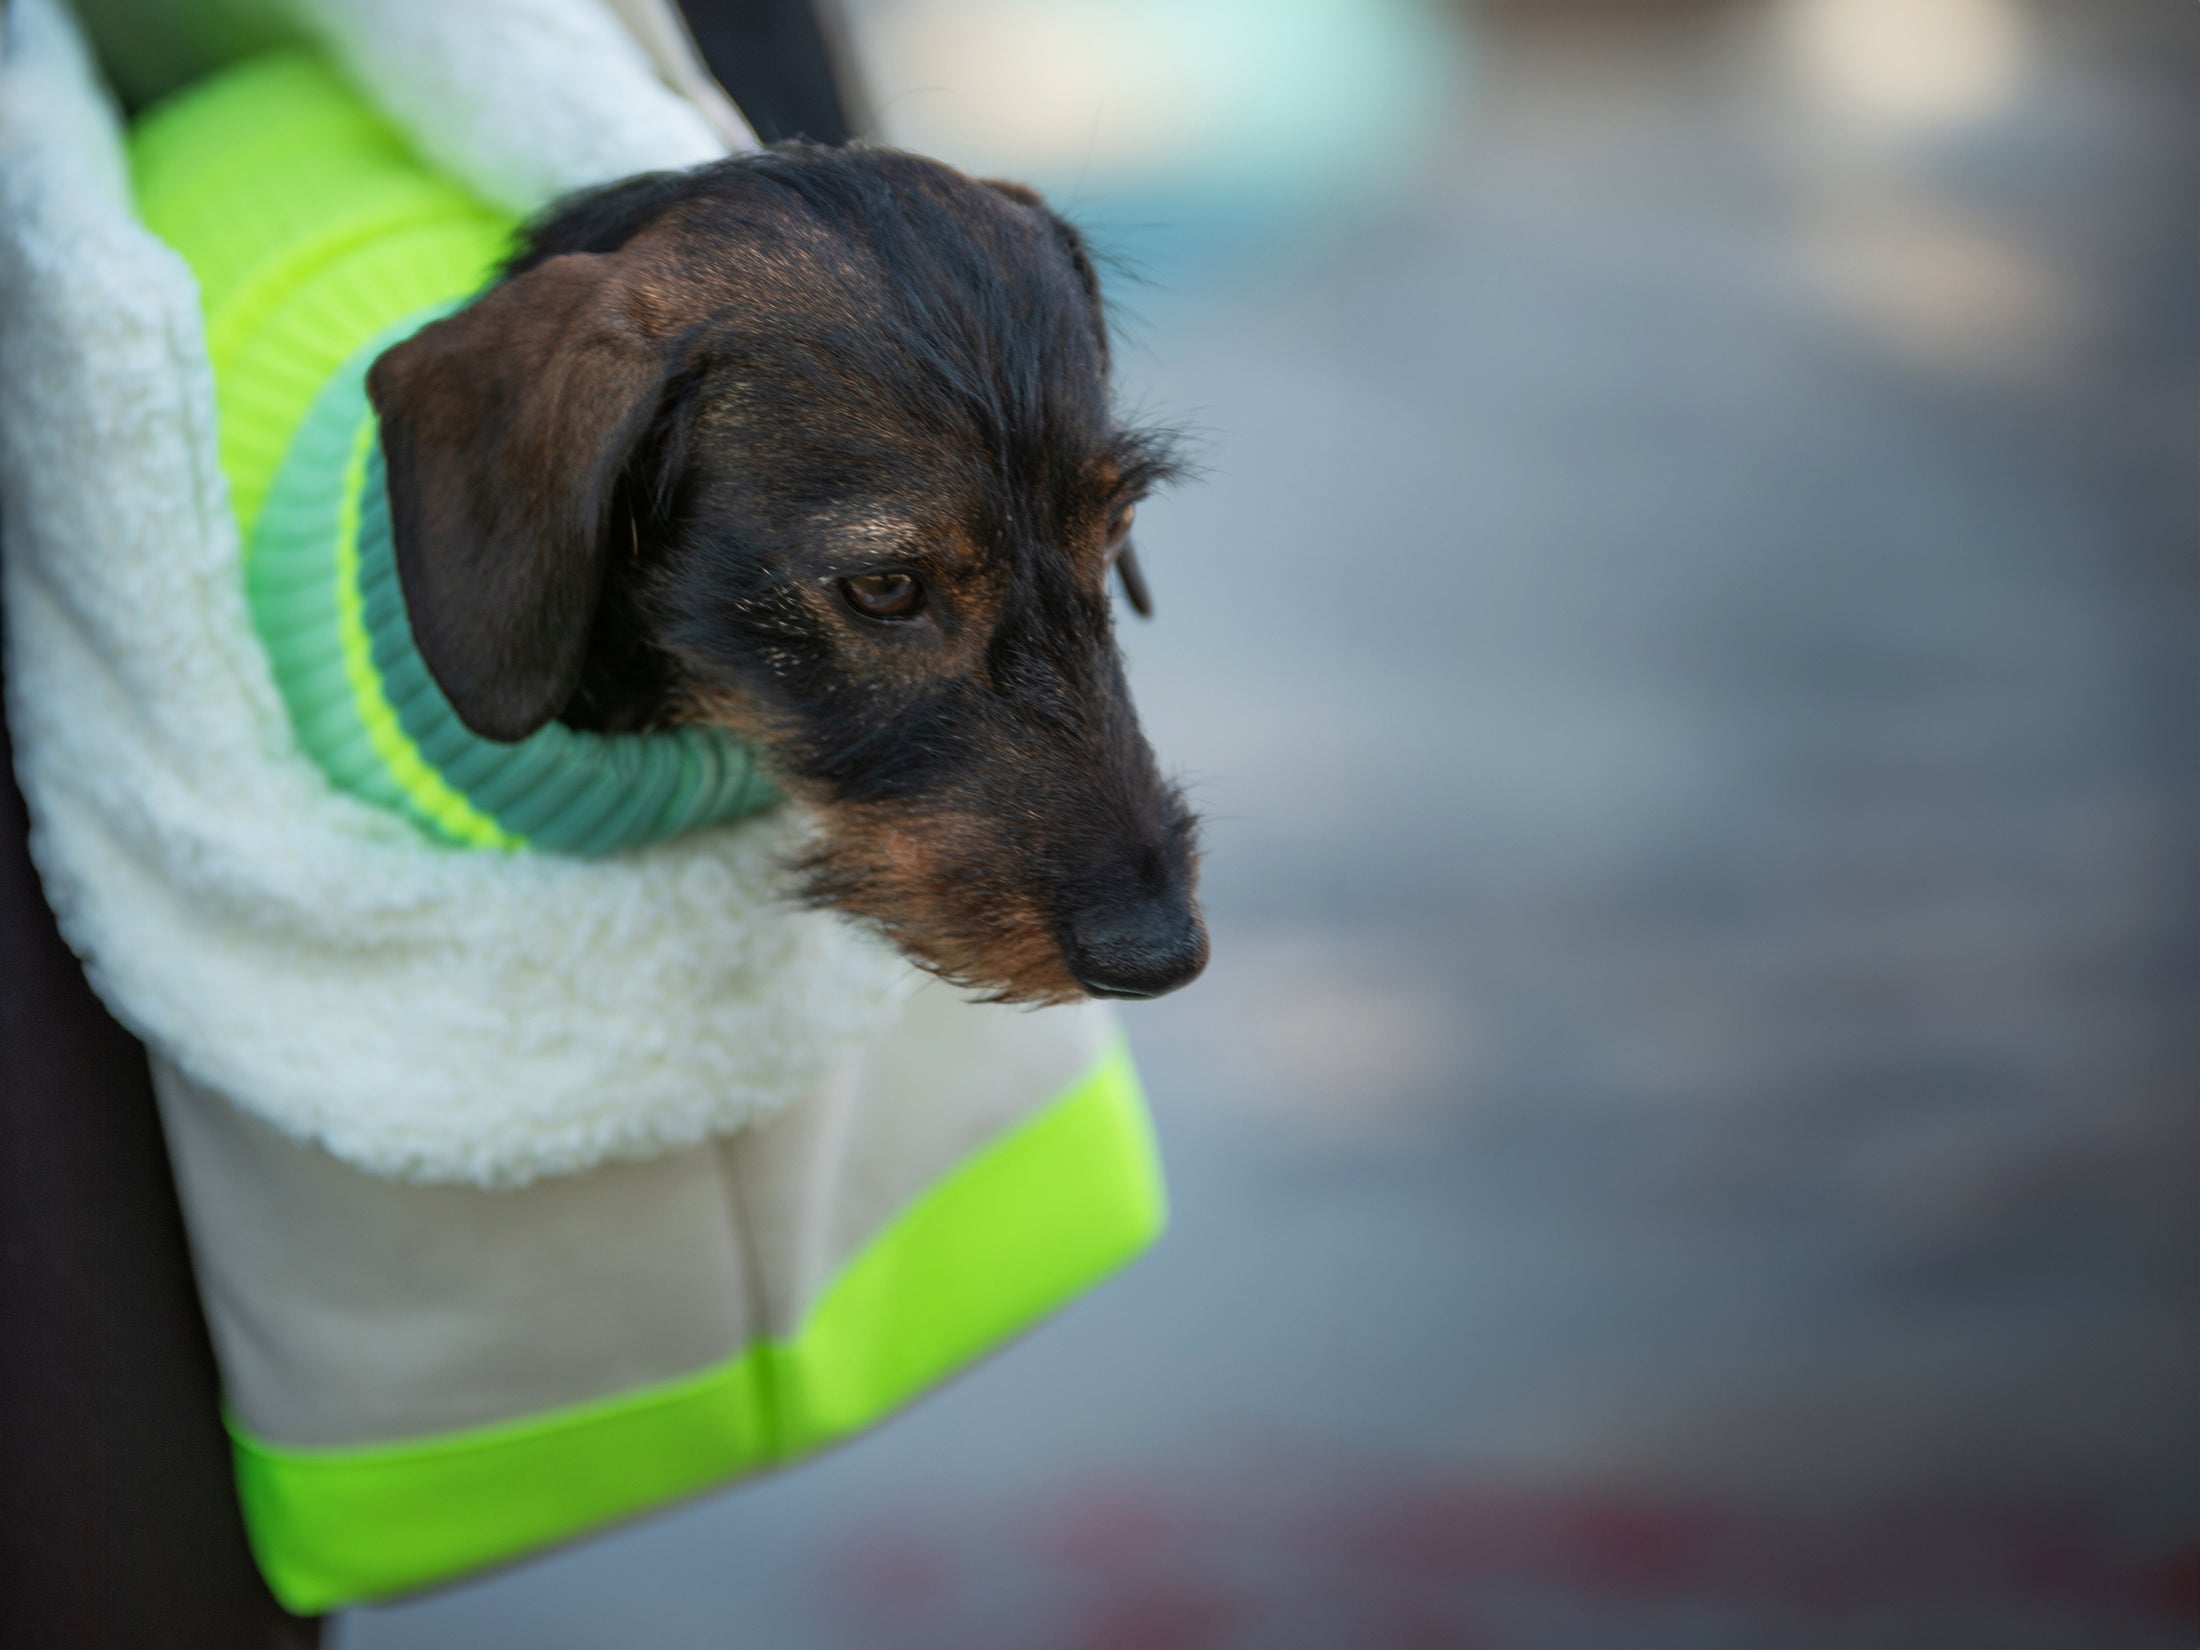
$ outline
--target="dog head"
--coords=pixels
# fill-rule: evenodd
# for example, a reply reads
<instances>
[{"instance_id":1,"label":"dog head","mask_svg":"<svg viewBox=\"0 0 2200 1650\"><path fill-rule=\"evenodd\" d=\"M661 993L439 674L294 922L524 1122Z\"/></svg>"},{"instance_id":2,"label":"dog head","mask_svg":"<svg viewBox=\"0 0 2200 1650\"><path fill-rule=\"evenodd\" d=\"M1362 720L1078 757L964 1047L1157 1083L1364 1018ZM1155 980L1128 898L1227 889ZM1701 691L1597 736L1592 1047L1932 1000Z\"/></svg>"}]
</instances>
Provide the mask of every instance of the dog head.
<instances>
[{"instance_id":1,"label":"dog head","mask_svg":"<svg viewBox=\"0 0 2200 1650\"><path fill-rule=\"evenodd\" d=\"M888 150L790 145L683 173L647 175L568 202L535 225L501 279L467 307L385 352L368 377L386 453L398 569L420 651L460 716L478 734L515 741L555 718L603 730L712 722L738 730L822 823L821 846L804 868L807 897L876 923L921 965L1005 1001L1155 995L1189 981L1205 963L1192 817L1141 735L1112 634L1108 582L1139 497L1171 473L1166 441L1120 424L1110 408L1106 325L1093 265L1078 235L1030 192Z\"/></svg>"}]
</instances>

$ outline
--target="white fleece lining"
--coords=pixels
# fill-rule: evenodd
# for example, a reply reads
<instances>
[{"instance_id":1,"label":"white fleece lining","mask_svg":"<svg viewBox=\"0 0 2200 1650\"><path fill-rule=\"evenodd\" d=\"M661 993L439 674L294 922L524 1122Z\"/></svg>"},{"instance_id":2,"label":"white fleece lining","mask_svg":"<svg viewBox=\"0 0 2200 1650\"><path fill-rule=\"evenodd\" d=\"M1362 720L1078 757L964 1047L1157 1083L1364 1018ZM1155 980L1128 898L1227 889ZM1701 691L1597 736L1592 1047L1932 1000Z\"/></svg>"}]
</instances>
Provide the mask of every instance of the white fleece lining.
<instances>
[{"instance_id":1,"label":"white fleece lining","mask_svg":"<svg viewBox=\"0 0 2200 1650\"><path fill-rule=\"evenodd\" d=\"M870 1039L910 972L882 946L832 918L790 909L774 892L800 822L784 812L601 861L437 848L400 819L334 792L297 748L244 605L235 526L215 459L213 390L191 275L132 215L117 117L59 0L13 0L0 70L0 507L4 507L9 713L38 866L63 930L110 1009L188 1076L364 1170L416 1180L509 1184L685 1145L779 1110ZM567 189L724 150L595 0L300 0L301 21L434 159L501 204L526 210Z\"/></svg>"}]
</instances>

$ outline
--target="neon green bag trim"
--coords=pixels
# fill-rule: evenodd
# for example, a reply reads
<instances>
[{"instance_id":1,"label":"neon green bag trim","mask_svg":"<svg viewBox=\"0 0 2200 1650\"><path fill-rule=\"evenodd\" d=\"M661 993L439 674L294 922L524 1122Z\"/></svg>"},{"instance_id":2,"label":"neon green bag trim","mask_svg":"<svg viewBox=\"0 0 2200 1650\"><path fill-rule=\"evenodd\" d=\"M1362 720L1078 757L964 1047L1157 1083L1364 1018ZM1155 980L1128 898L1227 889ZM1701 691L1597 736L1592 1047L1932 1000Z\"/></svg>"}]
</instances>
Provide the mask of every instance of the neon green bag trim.
<instances>
[{"instance_id":1,"label":"neon green bag trim","mask_svg":"<svg viewBox=\"0 0 2200 1650\"><path fill-rule=\"evenodd\" d=\"M311 1614L445 1582L737 1477L785 1463L871 1425L1118 1269L1156 1239L1166 1220L1159 1166L1139 1084L1127 1053L1120 1046L1060 1098L925 1191L832 1280L794 1336L757 1342L729 1361L681 1379L524 1420L403 1444L357 1449L282 1449L230 1422L246 1528L263 1574L286 1609Z\"/></svg>"},{"instance_id":2,"label":"neon green bag trim","mask_svg":"<svg viewBox=\"0 0 2200 1650\"><path fill-rule=\"evenodd\" d=\"M313 56L279 51L224 70L149 113L131 134L137 204L147 223L183 255L199 279L216 382L220 457L241 531L248 603L301 747L339 790L406 816L431 838L452 846L605 854L749 816L780 800L744 743L723 729L684 728L641 735L592 735L553 723L514 745L482 739L462 723L419 655L394 568L385 474L363 380L376 355L478 291L507 252L514 223L422 166L388 125Z\"/></svg>"}]
</instances>

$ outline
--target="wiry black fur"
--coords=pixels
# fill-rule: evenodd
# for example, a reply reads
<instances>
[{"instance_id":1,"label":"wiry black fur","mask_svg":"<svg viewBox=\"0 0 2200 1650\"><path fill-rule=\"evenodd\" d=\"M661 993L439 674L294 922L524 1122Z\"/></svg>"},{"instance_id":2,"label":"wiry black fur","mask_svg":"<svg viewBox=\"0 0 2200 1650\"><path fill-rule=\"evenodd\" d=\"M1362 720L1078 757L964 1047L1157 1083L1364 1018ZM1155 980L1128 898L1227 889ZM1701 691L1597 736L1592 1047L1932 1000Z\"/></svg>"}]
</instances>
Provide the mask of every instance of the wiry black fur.
<instances>
[{"instance_id":1,"label":"wiry black fur","mask_svg":"<svg viewBox=\"0 0 2200 1650\"><path fill-rule=\"evenodd\" d=\"M749 732L786 783L822 810L827 844L811 868L811 896L875 920L930 967L1008 998L1049 999L1082 989L1137 996L1182 982L1204 961L1190 813L1157 773L1123 682L1106 592L1109 520L1175 471L1167 439L1119 424L1109 403L1107 330L1094 264L1079 234L1021 186L981 184L935 163L887 150L789 145L682 173L647 174L564 202L529 229L501 284L521 325L532 285L592 254L618 289L589 338L611 352L653 347L658 397L607 513L603 584L592 611L564 615L589 637L574 691L555 711L576 726L618 729L713 717ZM930 594L921 622L886 624L853 616L835 593L843 580L893 570L921 575ZM475 423L496 431L521 414L489 398ZM377 389L387 437L402 395Z\"/></svg>"}]
</instances>

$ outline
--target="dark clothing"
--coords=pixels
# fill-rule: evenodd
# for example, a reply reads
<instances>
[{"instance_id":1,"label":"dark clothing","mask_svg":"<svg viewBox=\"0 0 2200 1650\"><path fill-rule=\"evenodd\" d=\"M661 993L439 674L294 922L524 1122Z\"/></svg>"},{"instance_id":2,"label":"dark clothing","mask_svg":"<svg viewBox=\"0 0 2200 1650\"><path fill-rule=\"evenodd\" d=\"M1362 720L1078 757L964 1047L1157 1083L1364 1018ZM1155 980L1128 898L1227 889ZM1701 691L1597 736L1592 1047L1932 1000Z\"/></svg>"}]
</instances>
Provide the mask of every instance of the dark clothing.
<instances>
[{"instance_id":1,"label":"dark clothing","mask_svg":"<svg viewBox=\"0 0 2200 1650\"><path fill-rule=\"evenodd\" d=\"M811 5L804 0L683 0L682 8L701 57L765 143L800 137L831 144L843 143L857 133L845 65L834 61L838 18L831 4Z\"/></svg>"},{"instance_id":2,"label":"dark clothing","mask_svg":"<svg viewBox=\"0 0 2200 1650\"><path fill-rule=\"evenodd\" d=\"M245 1545L219 1413L215 1369L188 1262L143 1049L105 1013L57 933L25 849L26 819L3 729L7 772L0 784L0 1645L56 1650L302 1650L319 1642L319 1625L282 1614L266 1590Z\"/></svg>"}]
</instances>

